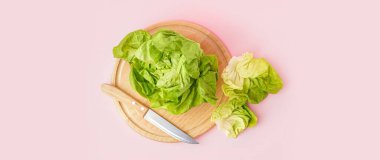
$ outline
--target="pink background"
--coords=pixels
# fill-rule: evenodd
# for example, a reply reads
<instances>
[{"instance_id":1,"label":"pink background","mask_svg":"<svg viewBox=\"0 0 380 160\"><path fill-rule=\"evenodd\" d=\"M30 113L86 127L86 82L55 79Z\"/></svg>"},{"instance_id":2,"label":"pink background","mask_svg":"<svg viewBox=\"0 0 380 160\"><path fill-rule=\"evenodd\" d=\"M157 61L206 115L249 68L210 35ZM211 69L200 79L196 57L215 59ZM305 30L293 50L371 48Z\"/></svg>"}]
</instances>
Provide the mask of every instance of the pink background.
<instances>
[{"instance_id":1,"label":"pink background","mask_svg":"<svg viewBox=\"0 0 380 160\"><path fill-rule=\"evenodd\" d=\"M100 159L114 160L137 159L180 159L184 160L197 159L240 159L245 160L258 159L263 160L380 159L380 115L380 75L380 17L379 0L320 0L316 1L294 0L239 1L235 0L229 2L192 0L160 1L150 2L137 0L131 1L114 0L58 1L45 0L27 1L15 1L0 1L0 96L0 159L56 159ZM126 123L110 98L101 93L99 87L101 83L109 82L113 68L112 48L129 32L158 22L175 19L194 21L209 28L223 40L233 55L239 55L246 51L253 51L257 57L265 57L278 71L284 80L285 86L279 94L270 96L259 105L251 106L260 119L256 127L249 129L236 139L227 139L216 127L197 139L201 143L197 145L159 143L145 138L134 132Z\"/></svg>"}]
</instances>

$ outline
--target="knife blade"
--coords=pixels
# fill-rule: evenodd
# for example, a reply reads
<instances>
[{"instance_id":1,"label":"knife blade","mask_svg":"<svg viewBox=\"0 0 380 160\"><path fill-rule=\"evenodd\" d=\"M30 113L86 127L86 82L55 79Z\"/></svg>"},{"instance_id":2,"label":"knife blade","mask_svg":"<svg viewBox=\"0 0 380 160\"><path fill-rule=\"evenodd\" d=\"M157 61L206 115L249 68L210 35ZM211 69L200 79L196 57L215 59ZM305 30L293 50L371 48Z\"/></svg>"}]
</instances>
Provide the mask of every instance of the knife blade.
<instances>
[{"instance_id":1,"label":"knife blade","mask_svg":"<svg viewBox=\"0 0 380 160\"><path fill-rule=\"evenodd\" d=\"M188 135L181 130L176 127L172 124L156 113L153 110L149 109L145 115L144 118L146 120L169 135L183 142L189 143L192 144L198 144L198 142L193 139Z\"/></svg>"},{"instance_id":2,"label":"knife blade","mask_svg":"<svg viewBox=\"0 0 380 160\"><path fill-rule=\"evenodd\" d=\"M113 97L119 101L129 104L132 106L136 107L137 111L142 115L144 119L169 135L178 140L186 143L193 144L198 144L198 142L196 141L190 136L181 130L165 119L156 113L151 109L143 105L139 102L118 88L114 86L106 84L102 84L101 88L103 92L104 92Z\"/></svg>"}]
</instances>

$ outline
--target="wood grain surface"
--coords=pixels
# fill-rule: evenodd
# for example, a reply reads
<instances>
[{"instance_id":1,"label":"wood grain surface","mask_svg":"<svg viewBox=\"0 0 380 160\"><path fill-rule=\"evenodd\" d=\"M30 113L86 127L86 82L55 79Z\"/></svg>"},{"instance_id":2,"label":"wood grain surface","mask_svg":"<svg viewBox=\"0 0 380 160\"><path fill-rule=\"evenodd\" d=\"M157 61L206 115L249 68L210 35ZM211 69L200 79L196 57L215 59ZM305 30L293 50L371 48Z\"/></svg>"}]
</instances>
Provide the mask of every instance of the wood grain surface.
<instances>
[{"instance_id":1,"label":"wood grain surface","mask_svg":"<svg viewBox=\"0 0 380 160\"><path fill-rule=\"evenodd\" d=\"M213 54L217 56L219 66L218 71L219 77L217 83L217 91L216 95L218 99L216 107L206 103L201 104L200 106L194 107L186 113L179 115L173 115L162 109L154 109L157 113L188 134L193 137L197 137L208 131L208 130L214 126L214 123L210 121L212 111L221 103L227 100L222 91L221 87L222 83L221 74L223 70L226 66L231 56L227 48L217 36L202 26L186 21L168 21L155 24L144 29L152 34L161 29L169 29L177 32L201 44L201 48L204 50L205 54ZM130 127L134 129L138 133L153 140L164 142L177 142L179 141L171 137L145 120L143 118L134 107L129 106L129 104L124 103L114 100L117 106L128 123ZM130 67L128 63L123 60L118 59L116 62L112 79L112 84L124 91L146 106L150 106L149 101L141 96L131 88L129 81L129 73Z\"/></svg>"}]
</instances>

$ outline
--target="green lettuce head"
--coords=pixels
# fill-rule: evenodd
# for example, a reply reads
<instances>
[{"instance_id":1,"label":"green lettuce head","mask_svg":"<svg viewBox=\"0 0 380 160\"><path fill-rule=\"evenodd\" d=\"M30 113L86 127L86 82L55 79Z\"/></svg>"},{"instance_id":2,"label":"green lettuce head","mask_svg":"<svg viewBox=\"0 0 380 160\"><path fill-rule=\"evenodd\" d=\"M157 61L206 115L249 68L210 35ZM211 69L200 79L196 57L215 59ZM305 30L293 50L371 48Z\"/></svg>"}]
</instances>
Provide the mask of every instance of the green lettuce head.
<instances>
[{"instance_id":1,"label":"green lettuce head","mask_svg":"<svg viewBox=\"0 0 380 160\"><path fill-rule=\"evenodd\" d=\"M216 104L216 85L218 69L218 64L215 56L209 56L205 55L199 44L191 40L186 38L175 32L167 30L161 30L152 35L142 29L128 34L118 46L114 47L114 57L123 59L129 62L131 69L129 77L132 88L141 95L149 99L152 108L161 108L166 110L173 114L180 114L185 112L194 107L206 102Z\"/></svg>"}]
</instances>

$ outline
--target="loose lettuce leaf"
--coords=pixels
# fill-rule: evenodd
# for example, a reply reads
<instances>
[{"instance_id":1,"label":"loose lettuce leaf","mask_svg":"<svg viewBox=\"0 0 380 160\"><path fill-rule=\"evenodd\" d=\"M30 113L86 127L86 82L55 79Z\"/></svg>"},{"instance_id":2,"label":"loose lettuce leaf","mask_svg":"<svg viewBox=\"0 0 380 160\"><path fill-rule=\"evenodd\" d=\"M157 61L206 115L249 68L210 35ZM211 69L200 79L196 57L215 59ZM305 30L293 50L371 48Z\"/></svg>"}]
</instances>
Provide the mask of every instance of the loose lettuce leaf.
<instances>
[{"instance_id":1,"label":"loose lettuce leaf","mask_svg":"<svg viewBox=\"0 0 380 160\"><path fill-rule=\"evenodd\" d=\"M268 94L275 94L282 88L283 84L281 78L266 60L262 58L253 58L251 54L247 53L240 57L232 58L225 70L223 71L222 76L225 83L222 88L225 95L232 97L240 97L245 98L251 103L257 104L266 98Z\"/></svg>"},{"instance_id":2,"label":"loose lettuce leaf","mask_svg":"<svg viewBox=\"0 0 380 160\"><path fill-rule=\"evenodd\" d=\"M246 101L256 104L264 100L268 95L277 93L282 87L282 82L280 77L265 59L261 58L253 58L252 54L247 53L239 57L233 57L223 72L222 75L224 82L222 89L225 95L229 97L228 101L220 105L212 114L212 120L215 121L219 128L225 132L228 137L236 138L238 134L248 127L256 124L257 118L246 105Z\"/></svg>"},{"instance_id":3,"label":"loose lettuce leaf","mask_svg":"<svg viewBox=\"0 0 380 160\"><path fill-rule=\"evenodd\" d=\"M215 122L219 129L223 131L228 137L235 138L244 130L249 127L251 127L257 124L257 118L244 101L240 99L233 98L231 99L230 99L225 103L221 105L214 111L212 115L211 120Z\"/></svg>"},{"instance_id":4,"label":"loose lettuce leaf","mask_svg":"<svg viewBox=\"0 0 380 160\"><path fill-rule=\"evenodd\" d=\"M263 74L268 70L269 64L269 63L264 60L266 59L258 58L253 58L252 54L246 53L247 54L243 54L236 66L236 71L238 74L240 76L244 78L255 78Z\"/></svg>"},{"instance_id":5,"label":"loose lettuce leaf","mask_svg":"<svg viewBox=\"0 0 380 160\"><path fill-rule=\"evenodd\" d=\"M231 98L235 98L240 99L243 101L247 101L249 96L248 94L247 94L250 88L251 82L249 79L243 79L243 85L241 90L232 88L230 85L224 84L222 85L222 89L225 95Z\"/></svg>"},{"instance_id":6,"label":"loose lettuce leaf","mask_svg":"<svg viewBox=\"0 0 380 160\"><path fill-rule=\"evenodd\" d=\"M240 73L238 71L237 73L237 68L238 64L242 61L242 57L232 57L232 59L230 60L228 65L224 70L222 74L222 78L223 78L225 84L229 85L231 88L241 90L243 89L244 78L238 74Z\"/></svg>"},{"instance_id":7,"label":"loose lettuce leaf","mask_svg":"<svg viewBox=\"0 0 380 160\"><path fill-rule=\"evenodd\" d=\"M160 108L168 110L171 114L180 114L185 112L194 107L206 102L215 104L217 99L215 95L216 91L216 86L218 67L216 56L206 56L198 43L186 38L175 32L167 30L160 30L151 36L147 31L139 30L129 34L121 41L119 45L114 48L114 56L118 58L122 58L129 62L131 66L130 79L131 87L141 95L149 100L152 108Z\"/></svg>"}]
</instances>

